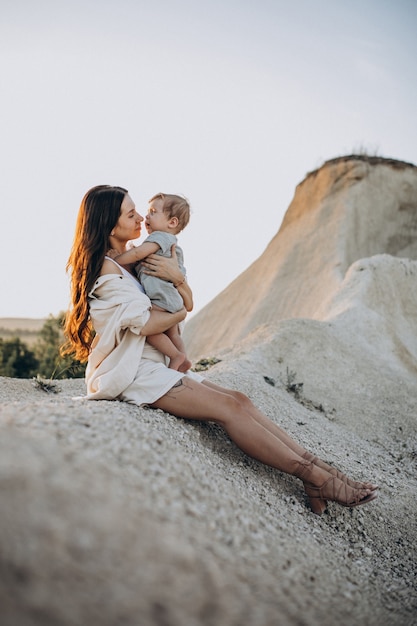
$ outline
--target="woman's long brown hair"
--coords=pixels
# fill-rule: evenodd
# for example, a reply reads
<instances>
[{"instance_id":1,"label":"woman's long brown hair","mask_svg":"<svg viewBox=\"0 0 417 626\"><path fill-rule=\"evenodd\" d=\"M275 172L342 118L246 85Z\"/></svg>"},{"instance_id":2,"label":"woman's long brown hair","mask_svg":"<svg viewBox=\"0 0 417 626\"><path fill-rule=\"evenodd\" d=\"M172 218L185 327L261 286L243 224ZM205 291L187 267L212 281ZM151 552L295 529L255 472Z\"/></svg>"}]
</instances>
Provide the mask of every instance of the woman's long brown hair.
<instances>
[{"instance_id":1,"label":"woman's long brown hair","mask_svg":"<svg viewBox=\"0 0 417 626\"><path fill-rule=\"evenodd\" d=\"M89 310L88 295L100 273L106 252L109 248L109 237L112 230L116 225L121 211L121 205L127 192L124 188L105 185L100 185L89 190L82 200L77 219L74 240L66 268L70 276L70 308L66 316L64 330L67 342L61 349L61 354L73 354L78 361L83 362L87 360L94 334L90 319Z\"/></svg>"}]
</instances>

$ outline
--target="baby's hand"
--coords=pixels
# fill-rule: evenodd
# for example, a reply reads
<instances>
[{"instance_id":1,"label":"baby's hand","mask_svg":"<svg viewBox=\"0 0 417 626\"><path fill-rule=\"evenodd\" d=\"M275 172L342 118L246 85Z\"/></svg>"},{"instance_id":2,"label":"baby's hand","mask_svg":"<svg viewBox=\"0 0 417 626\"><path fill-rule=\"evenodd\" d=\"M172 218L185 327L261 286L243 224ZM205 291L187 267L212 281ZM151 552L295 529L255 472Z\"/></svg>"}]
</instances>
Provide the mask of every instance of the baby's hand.
<instances>
[{"instance_id":1,"label":"baby's hand","mask_svg":"<svg viewBox=\"0 0 417 626\"><path fill-rule=\"evenodd\" d=\"M116 250L114 249L109 249L106 254L106 255L112 259L114 259L121 254Z\"/></svg>"}]
</instances>

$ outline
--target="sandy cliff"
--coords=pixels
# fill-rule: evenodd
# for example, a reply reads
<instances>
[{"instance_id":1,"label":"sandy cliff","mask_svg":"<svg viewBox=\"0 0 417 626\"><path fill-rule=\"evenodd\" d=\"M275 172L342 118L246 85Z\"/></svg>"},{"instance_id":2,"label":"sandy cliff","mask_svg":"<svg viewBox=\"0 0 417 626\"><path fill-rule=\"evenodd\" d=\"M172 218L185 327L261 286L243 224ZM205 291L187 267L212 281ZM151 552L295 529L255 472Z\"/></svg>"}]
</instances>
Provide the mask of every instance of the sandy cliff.
<instances>
[{"instance_id":1,"label":"sandy cliff","mask_svg":"<svg viewBox=\"0 0 417 626\"><path fill-rule=\"evenodd\" d=\"M286 214L281 227L260 258L256 261L200 312L187 322L184 334L191 357L209 356L236 344L257 327L284 319L305 318L319 320L328 318L333 300L338 297L349 267L357 261L381 254L417 260L417 168L409 164L381 158L346 157L327 162L318 170L310 174L298 186L293 200Z\"/></svg>"}]
</instances>

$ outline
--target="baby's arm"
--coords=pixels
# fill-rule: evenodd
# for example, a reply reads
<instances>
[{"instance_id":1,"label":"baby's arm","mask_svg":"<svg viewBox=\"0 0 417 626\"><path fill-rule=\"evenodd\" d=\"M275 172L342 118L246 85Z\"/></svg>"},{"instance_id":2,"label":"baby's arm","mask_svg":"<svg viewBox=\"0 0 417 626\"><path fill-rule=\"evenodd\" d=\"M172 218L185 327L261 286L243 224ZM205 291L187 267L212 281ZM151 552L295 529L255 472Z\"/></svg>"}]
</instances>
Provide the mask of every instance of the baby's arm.
<instances>
[{"instance_id":1,"label":"baby's arm","mask_svg":"<svg viewBox=\"0 0 417 626\"><path fill-rule=\"evenodd\" d=\"M151 242L146 242L138 246L136 246L125 252L113 258L121 265L128 265L136 263L140 261L146 257L150 254L155 253L160 247L157 243Z\"/></svg>"}]
</instances>

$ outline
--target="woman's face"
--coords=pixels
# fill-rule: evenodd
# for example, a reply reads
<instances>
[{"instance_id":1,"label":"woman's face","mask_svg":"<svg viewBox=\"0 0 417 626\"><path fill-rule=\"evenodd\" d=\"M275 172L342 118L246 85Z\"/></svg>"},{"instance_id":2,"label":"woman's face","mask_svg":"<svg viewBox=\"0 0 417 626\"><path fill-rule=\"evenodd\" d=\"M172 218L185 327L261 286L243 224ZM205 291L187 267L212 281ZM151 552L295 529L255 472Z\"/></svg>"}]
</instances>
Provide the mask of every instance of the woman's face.
<instances>
[{"instance_id":1,"label":"woman's face","mask_svg":"<svg viewBox=\"0 0 417 626\"><path fill-rule=\"evenodd\" d=\"M141 223L144 219L136 210L135 204L128 194L126 194L121 205L121 210L119 218L116 225L112 231L112 236L119 240L121 242L125 242L136 239L140 236L141 230Z\"/></svg>"}]
</instances>

